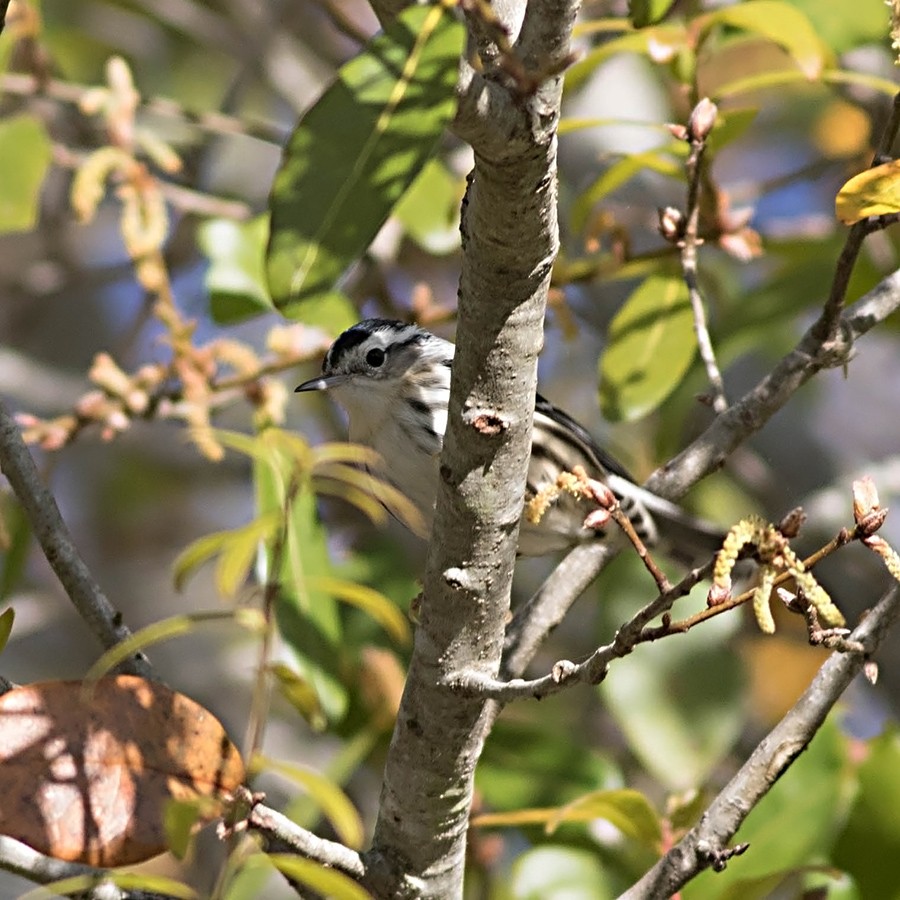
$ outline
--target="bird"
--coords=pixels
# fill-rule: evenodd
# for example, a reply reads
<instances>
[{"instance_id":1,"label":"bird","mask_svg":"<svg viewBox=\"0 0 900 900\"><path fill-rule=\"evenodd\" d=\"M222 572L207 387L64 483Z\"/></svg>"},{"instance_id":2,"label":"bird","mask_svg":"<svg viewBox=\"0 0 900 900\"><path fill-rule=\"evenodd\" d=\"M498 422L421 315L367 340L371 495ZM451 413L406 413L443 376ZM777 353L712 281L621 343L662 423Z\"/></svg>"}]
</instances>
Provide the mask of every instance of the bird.
<instances>
[{"instance_id":1,"label":"bird","mask_svg":"<svg viewBox=\"0 0 900 900\"><path fill-rule=\"evenodd\" d=\"M348 413L349 441L374 449L384 462L379 474L410 500L422 517L426 538L431 532L439 477L439 459L447 423L454 345L419 326L388 318L368 318L350 327L337 337L325 355L321 375L299 384L295 392L326 391ZM527 474L526 501L557 481L559 474L581 466L587 475L610 489L646 547L657 547L666 555L688 567L709 561L725 540L724 529L686 513L681 507L639 486L623 465L602 448L581 424L539 394L534 405L531 455ZM521 556L544 556L593 540L616 541L617 525L598 529L585 527L586 506L575 497L562 492L537 523L522 519L517 553Z\"/></svg>"}]
</instances>

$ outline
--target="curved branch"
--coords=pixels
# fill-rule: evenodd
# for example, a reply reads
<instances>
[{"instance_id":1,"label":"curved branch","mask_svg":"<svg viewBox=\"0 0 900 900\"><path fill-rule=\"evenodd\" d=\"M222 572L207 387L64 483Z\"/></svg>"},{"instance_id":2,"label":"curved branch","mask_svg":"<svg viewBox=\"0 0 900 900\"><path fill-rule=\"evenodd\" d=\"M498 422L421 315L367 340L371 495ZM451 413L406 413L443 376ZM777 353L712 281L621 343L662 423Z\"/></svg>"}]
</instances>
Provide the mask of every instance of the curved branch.
<instances>
[{"instance_id":1,"label":"curved branch","mask_svg":"<svg viewBox=\"0 0 900 900\"><path fill-rule=\"evenodd\" d=\"M267 852L285 852L298 854L321 864L337 870L357 880L363 879L366 873L366 867L360 854L339 843L321 838L298 825L283 814L261 804L255 804L248 817L248 826L264 838Z\"/></svg>"},{"instance_id":2,"label":"curved branch","mask_svg":"<svg viewBox=\"0 0 900 900\"><path fill-rule=\"evenodd\" d=\"M818 334L818 322L813 324L794 348L752 390L720 416L688 447L648 479L645 487L667 498L675 499L703 477L721 466L732 451L748 437L761 429L770 418L788 402L796 391L814 375L823 369L842 366L848 362L855 341L900 308L900 270L896 270L840 317L835 341L822 341Z\"/></svg>"}]
</instances>

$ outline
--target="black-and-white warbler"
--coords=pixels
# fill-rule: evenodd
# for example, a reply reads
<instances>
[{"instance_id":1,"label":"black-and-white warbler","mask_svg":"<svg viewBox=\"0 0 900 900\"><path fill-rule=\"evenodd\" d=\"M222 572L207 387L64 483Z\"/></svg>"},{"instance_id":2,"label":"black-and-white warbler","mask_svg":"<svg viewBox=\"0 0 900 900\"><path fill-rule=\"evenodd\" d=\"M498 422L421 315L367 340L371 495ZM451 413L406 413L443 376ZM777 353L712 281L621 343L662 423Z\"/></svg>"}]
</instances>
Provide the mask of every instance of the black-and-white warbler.
<instances>
[{"instance_id":1,"label":"black-and-white warbler","mask_svg":"<svg viewBox=\"0 0 900 900\"><path fill-rule=\"evenodd\" d=\"M439 475L439 458L446 426L454 345L417 326L393 320L375 318L362 321L339 335L326 354L321 376L302 383L295 391L328 390L349 415L349 440L372 448L383 458L383 477L413 501L430 531ZM531 460L528 471L526 498L555 483L560 473L581 466L590 477L609 486L643 541L690 565L711 558L724 539L723 530L688 515L680 507L637 486L623 466L604 451L581 425L538 394L534 412ZM521 555L544 555L587 540L602 539L618 530L612 524L602 532L584 528L587 506L563 492L536 524L522 521L518 548Z\"/></svg>"}]
</instances>

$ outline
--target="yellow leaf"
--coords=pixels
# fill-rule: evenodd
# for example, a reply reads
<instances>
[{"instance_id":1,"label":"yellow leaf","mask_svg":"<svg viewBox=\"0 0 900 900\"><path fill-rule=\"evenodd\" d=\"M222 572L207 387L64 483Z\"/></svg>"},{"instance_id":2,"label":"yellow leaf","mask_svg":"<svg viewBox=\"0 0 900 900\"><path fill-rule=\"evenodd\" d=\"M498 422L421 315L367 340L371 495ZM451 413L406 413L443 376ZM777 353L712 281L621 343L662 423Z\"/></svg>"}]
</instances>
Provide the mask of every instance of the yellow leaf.
<instances>
[{"instance_id":1,"label":"yellow leaf","mask_svg":"<svg viewBox=\"0 0 900 900\"><path fill-rule=\"evenodd\" d=\"M845 183L838 193L835 206L837 216L844 224L851 225L865 218L900 212L900 160L894 160L867 170L855 176Z\"/></svg>"},{"instance_id":2,"label":"yellow leaf","mask_svg":"<svg viewBox=\"0 0 900 900\"><path fill-rule=\"evenodd\" d=\"M332 594L339 599L357 607L372 617L398 642L408 644L411 640L408 620L398 607L383 594L369 587L353 582L331 577L313 578L314 587Z\"/></svg>"}]
</instances>

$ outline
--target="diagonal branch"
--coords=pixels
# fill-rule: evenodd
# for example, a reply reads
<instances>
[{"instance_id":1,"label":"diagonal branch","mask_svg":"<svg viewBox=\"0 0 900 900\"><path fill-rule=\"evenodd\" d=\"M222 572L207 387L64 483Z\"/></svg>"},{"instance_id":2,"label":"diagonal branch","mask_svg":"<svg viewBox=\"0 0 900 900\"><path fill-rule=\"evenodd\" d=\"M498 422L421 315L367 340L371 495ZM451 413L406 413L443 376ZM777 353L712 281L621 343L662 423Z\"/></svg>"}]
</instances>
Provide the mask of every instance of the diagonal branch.
<instances>
[{"instance_id":1,"label":"diagonal branch","mask_svg":"<svg viewBox=\"0 0 900 900\"><path fill-rule=\"evenodd\" d=\"M108 600L79 554L54 498L42 481L32 458L19 433L18 427L4 406L0 403L0 469L9 481L22 506L47 559L76 609L107 650L132 634L121 621L121 616ZM120 671L151 678L150 664L142 653L121 664Z\"/></svg>"},{"instance_id":2,"label":"diagonal branch","mask_svg":"<svg viewBox=\"0 0 900 900\"><path fill-rule=\"evenodd\" d=\"M758 385L714 421L706 431L678 456L652 476L645 486L670 499L675 499L703 477L720 466L731 452L748 437L761 429L791 398L796 391L820 370L842 363L848 346L900 309L900 270L889 276L844 313L839 331L849 343L833 355L823 348L809 330L799 342ZM507 630L503 670L504 679L521 677L540 645L562 620L575 601L593 581L612 556L612 551L602 545L586 544L572 550L533 597L517 611Z\"/></svg>"},{"instance_id":3,"label":"diagonal branch","mask_svg":"<svg viewBox=\"0 0 900 900\"><path fill-rule=\"evenodd\" d=\"M886 278L852 307L839 319L838 336L834 341L823 342L818 335L818 322L813 324L796 345L760 382L739 401L714 420L704 433L665 466L652 475L646 484L647 488L670 499L679 497L693 484L722 465L733 450L751 435L760 430L772 416L786 404L797 390L821 370L842 366L848 362L855 341L900 308L900 269Z\"/></svg>"}]
</instances>

